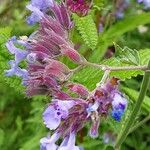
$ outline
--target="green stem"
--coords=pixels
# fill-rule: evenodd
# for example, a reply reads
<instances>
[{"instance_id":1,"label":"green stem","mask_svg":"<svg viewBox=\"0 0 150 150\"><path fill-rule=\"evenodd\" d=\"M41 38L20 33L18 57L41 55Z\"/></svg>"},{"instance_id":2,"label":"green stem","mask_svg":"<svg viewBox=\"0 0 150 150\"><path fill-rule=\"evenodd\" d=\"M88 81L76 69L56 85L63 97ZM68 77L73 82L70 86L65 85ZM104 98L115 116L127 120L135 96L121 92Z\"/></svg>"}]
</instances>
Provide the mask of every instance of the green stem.
<instances>
[{"instance_id":1,"label":"green stem","mask_svg":"<svg viewBox=\"0 0 150 150\"><path fill-rule=\"evenodd\" d=\"M146 118L139 122L135 125L129 130L129 134L136 130L137 128L141 126L149 120L150 120L150 113Z\"/></svg>"},{"instance_id":2,"label":"green stem","mask_svg":"<svg viewBox=\"0 0 150 150\"><path fill-rule=\"evenodd\" d=\"M140 93L135 105L135 106L128 120L126 125L123 130L118 137L115 145L116 150L118 147L119 149L122 143L123 143L127 136L131 127L133 124L141 107L141 105L143 101L146 94L147 89L149 84L150 77L150 73L146 71L145 73L141 87ZM150 62L149 60L148 69L150 69Z\"/></svg>"},{"instance_id":3,"label":"green stem","mask_svg":"<svg viewBox=\"0 0 150 150\"><path fill-rule=\"evenodd\" d=\"M141 70L145 71L150 69L145 65L141 66L127 66L115 67L102 64L90 63L92 62L85 61L83 65L86 66L88 66L100 69L104 71L108 70L113 71L121 71L128 70L126 71L133 70Z\"/></svg>"}]
</instances>

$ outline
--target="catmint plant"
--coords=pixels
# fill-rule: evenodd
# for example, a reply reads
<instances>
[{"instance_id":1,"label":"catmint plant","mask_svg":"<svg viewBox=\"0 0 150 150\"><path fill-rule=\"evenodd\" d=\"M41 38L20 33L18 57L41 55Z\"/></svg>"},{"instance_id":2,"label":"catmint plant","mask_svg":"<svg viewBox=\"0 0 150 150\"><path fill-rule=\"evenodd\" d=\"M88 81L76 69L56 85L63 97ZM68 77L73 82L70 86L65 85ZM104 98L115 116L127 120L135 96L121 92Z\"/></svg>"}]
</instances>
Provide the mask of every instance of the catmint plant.
<instances>
[{"instance_id":1,"label":"catmint plant","mask_svg":"<svg viewBox=\"0 0 150 150\"><path fill-rule=\"evenodd\" d=\"M6 76L13 76L15 75L22 78L22 83L26 90L26 96L31 97L37 95L45 95L49 97L49 102L46 106L42 115L44 125L52 132L40 140L40 150L80 150L84 148L80 144L76 146L76 138L79 132L88 124L90 125L88 132L88 136L92 138L98 138L100 133L101 124L104 119L110 117L117 123L121 122L122 119L128 108L129 101L127 97L120 89L120 81L122 80L115 76L110 75L111 71L134 70L141 70L146 71L150 69L146 65L142 66L130 66L114 67L107 65L92 63L90 62L76 50L70 34L76 25L72 18L72 14L74 13L81 17L88 15L93 4L92 1L87 0L69 0L57 2L53 0L31 0L30 4L26 7L31 11L31 15L27 17L27 23L31 25L38 23L39 27L28 37L25 36L18 39L15 36L8 40L6 46L10 54L14 56L14 60L9 61L10 68L4 72ZM92 91L91 91L81 83L76 83L71 81L71 77L77 72L88 66L102 70L104 74L102 78ZM128 7L128 1L118 4L116 15L117 18L122 18L124 10ZM60 58L65 57L76 65L76 68L71 68ZM105 144L109 140L108 134L105 134L104 142ZM21 62L26 62L26 68L20 66ZM119 140L119 147L122 141ZM137 110L133 111L135 115ZM115 143L114 138L112 143ZM147 86L145 85L145 91Z\"/></svg>"}]
</instances>

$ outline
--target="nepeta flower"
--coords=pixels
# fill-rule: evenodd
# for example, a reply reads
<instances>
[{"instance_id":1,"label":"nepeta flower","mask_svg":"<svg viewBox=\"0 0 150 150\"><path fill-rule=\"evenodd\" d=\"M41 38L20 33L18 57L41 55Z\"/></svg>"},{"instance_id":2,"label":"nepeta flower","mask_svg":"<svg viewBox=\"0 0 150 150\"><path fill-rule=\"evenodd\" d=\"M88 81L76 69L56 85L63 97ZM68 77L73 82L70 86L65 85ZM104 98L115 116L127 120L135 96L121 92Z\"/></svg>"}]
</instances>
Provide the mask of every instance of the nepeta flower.
<instances>
[{"instance_id":1,"label":"nepeta flower","mask_svg":"<svg viewBox=\"0 0 150 150\"><path fill-rule=\"evenodd\" d=\"M150 8L150 0L137 0L139 4L140 3L143 3L146 9Z\"/></svg>"},{"instance_id":2,"label":"nepeta flower","mask_svg":"<svg viewBox=\"0 0 150 150\"><path fill-rule=\"evenodd\" d=\"M21 62L21 61L25 59L28 53L27 51L21 49L16 47L15 44L16 43L17 45L17 41L16 37L12 37L6 44L6 46L10 53L15 55L15 61L17 64Z\"/></svg>"},{"instance_id":3,"label":"nepeta flower","mask_svg":"<svg viewBox=\"0 0 150 150\"><path fill-rule=\"evenodd\" d=\"M57 150L58 147L59 146L54 143L59 139L60 136L59 133L54 133L50 138L50 136L42 138L40 141L40 150Z\"/></svg>"},{"instance_id":4,"label":"nepeta flower","mask_svg":"<svg viewBox=\"0 0 150 150\"><path fill-rule=\"evenodd\" d=\"M113 97L112 106L112 116L116 121L120 121L122 116L123 116L124 113L127 106L127 100L120 94L122 93L114 93Z\"/></svg>"},{"instance_id":5,"label":"nepeta flower","mask_svg":"<svg viewBox=\"0 0 150 150\"><path fill-rule=\"evenodd\" d=\"M60 150L79 150L81 149L77 146L75 146L75 135L72 131L72 133L70 133L69 137L66 138L68 139L64 139L64 141L62 145L57 149Z\"/></svg>"},{"instance_id":6,"label":"nepeta flower","mask_svg":"<svg viewBox=\"0 0 150 150\"><path fill-rule=\"evenodd\" d=\"M23 80L29 79L28 78L28 71L24 69L22 69L19 67L18 66L16 62L12 60L10 61L9 62L9 63L11 67L11 69L5 71L5 75L7 76L11 76L15 75L20 77L24 79Z\"/></svg>"},{"instance_id":7,"label":"nepeta flower","mask_svg":"<svg viewBox=\"0 0 150 150\"><path fill-rule=\"evenodd\" d=\"M97 138L99 136L99 132L100 118L98 117L96 118L92 118L93 120L89 133L89 136L93 138ZM97 116L99 115L94 115Z\"/></svg>"},{"instance_id":8,"label":"nepeta flower","mask_svg":"<svg viewBox=\"0 0 150 150\"><path fill-rule=\"evenodd\" d=\"M60 124L61 120L65 119L68 115L68 111L74 104L74 102L72 101L67 101L53 100L52 102L47 108L43 114L44 123L47 125L45 126L52 130L56 129Z\"/></svg>"},{"instance_id":9,"label":"nepeta flower","mask_svg":"<svg viewBox=\"0 0 150 150\"><path fill-rule=\"evenodd\" d=\"M53 0L31 0L31 4L41 10L45 10L52 5L53 5Z\"/></svg>"},{"instance_id":10,"label":"nepeta flower","mask_svg":"<svg viewBox=\"0 0 150 150\"><path fill-rule=\"evenodd\" d=\"M30 25L36 24L35 23L40 21L43 17L46 12L47 12L48 8L53 5L53 0L31 0L31 2L28 6L27 4L27 9L28 9L33 12L32 13L31 15L27 17L27 23Z\"/></svg>"},{"instance_id":11,"label":"nepeta flower","mask_svg":"<svg viewBox=\"0 0 150 150\"><path fill-rule=\"evenodd\" d=\"M30 25L36 24L35 23L40 21L44 16L44 14L41 10L34 6L30 4L30 5L25 6L28 8L26 9L28 9L33 12L32 13L28 18L27 16L27 23Z\"/></svg>"}]
</instances>

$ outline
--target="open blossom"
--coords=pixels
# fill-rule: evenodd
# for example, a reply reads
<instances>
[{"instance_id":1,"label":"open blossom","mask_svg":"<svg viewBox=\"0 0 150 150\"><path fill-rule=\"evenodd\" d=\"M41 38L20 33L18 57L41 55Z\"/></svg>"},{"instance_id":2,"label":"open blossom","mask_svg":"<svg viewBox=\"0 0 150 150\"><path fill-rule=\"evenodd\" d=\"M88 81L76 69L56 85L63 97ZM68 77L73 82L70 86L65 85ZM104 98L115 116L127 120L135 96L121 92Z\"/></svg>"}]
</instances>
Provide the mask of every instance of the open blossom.
<instances>
[{"instance_id":1,"label":"open blossom","mask_svg":"<svg viewBox=\"0 0 150 150\"><path fill-rule=\"evenodd\" d=\"M123 97L121 93L114 93L113 97L112 108L113 106L112 112L112 116L116 121L120 121L122 116L123 116L124 113L126 109L127 104L127 100Z\"/></svg>"},{"instance_id":2,"label":"open blossom","mask_svg":"<svg viewBox=\"0 0 150 150\"><path fill-rule=\"evenodd\" d=\"M20 49L15 46L15 42L17 45L17 41L16 37L12 37L6 44L6 46L10 53L15 55L15 61L17 64L21 62L21 61L25 59L28 53L27 51Z\"/></svg>"},{"instance_id":3,"label":"open blossom","mask_svg":"<svg viewBox=\"0 0 150 150\"><path fill-rule=\"evenodd\" d=\"M53 1L51 0L31 0L31 2L28 6L27 4L27 9L28 9L33 12L32 13L31 15L27 17L27 23L31 25L35 24L35 23L40 21L40 19L44 16L44 12L45 14L49 6L50 7L52 4L53 6Z\"/></svg>"},{"instance_id":4,"label":"open blossom","mask_svg":"<svg viewBox=\"0 0 150 150\"><path fill-rule=\"evenodd\" d=\"M150 8L150 0L137 0L138 3L143 3L146 9Z\"/></svg>"},{"instance_id":5,"label":"open blossom","mask_svg":"<svg viewBox=\"0 0 150 150\"><path fill-rule=\"evenodd\" d=\"M10 61L9 62L9 63L11 67L11 69L5 71L5 75L7 76L11 76L15 75L24 78L22 79L27 79L28 78L28 74L27 70L23 69L22 69L19 67L18 66L16 62L12 60Z\"/></svg>"},{"instance_id":6,"label":"open blossom","mask_svg":"<svg viewBox=\"0 0 150 150\"><path fill-rule=\"evenodd\" d=\"M52 130L57 128L59 125L61 121L61 119L65 119L68 115L68 110L73 106L75 102L71 101L67 101L53 100L51 104L48 107L43 114L44 123L45 123L48 128Z\"/></svg>"},{"instance_id":7,"label":"open blossom","mask_svg":"<svg viewBox=\"0 0 150 150\"><path fill-rule=\"evenodd\" d=\"M40 150L57 150L58 147L55 143L59 138L60 135L58 133L54 133L50 138L50 136L42 138L40 141L41 146L40 144Z\"/></svg>"}]
</instances>

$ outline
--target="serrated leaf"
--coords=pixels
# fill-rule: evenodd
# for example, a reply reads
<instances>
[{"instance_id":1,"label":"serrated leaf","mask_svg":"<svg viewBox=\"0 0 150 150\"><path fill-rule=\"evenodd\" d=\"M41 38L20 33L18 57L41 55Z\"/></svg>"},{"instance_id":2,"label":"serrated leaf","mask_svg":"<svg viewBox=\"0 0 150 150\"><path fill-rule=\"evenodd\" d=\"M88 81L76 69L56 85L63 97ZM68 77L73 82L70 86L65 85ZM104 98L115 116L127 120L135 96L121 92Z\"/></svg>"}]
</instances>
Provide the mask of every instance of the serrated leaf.
<instances>
[{"instance_id":1,"label":"serrated leaf","mask_svg":"<svg viewBox=\"0 0 150 150\"><path fill-rule=\"evenodd\" d=\"M5 39L6 41L8 37L9 38L11 34L12 29L10 27L6 27L4 28L0 28L0 43L1 45L4 41L5 43Z\"/></svg>"},{"instance_id":2,"label":"serrated leaf","mask_svg":"<svg viewBox=\"0 0 150 150\"><path fill-rule=\"evenodd\" d=\"M125 33L130 31L136 28L140 25L142 25L150 23L150 13L143 13L141 14L135 15L124 19L123 21L120 21L112 26L102 34L100 36L98 42L98 46L96 51L93 51L92 57L90 59L95 62L100 62L100 61L104 55L106 51L108 46L114 44L112 43L119 39L119 37Z\"/></svg>"},{"instance_id":3,"label":"serrated leaf","mask_svg":"<svg viewBox=\"0 0 150 150\"><path fill-rule=\"evenodd\" d=\"M131 49L126 46L123 48L122 49L119 45L115 44L114 43L116 52L116 58L120 59L118 60L120 61L127 64L132 65L139 65L140 63L139 52L137 50L133 49Z\"/></svg>"},{"instance_id":4,"label":"serrated leaf","mask_svg":"<svg viewBox=\"0 0 150 150\"><path fill-rule=\"evenodd\" d=\"M80 17L75 14L74 13L73 17L75 24L77 28L77 29L81 35L82 38L86 45L93 50L95 49L98 41L98 36L96 26L92 17L92 15L89 15L84 17Z\"/></svg>"},{"instance_id":5,"label":"serrated leaf","mask_svg":"<svg viewBox=\"0 0 150 150\"><path fill-rule=\"evenodd\" d=\"M84 85L91 90L93 90L96 86L96 85L101 79L103 75L103 71L100 70L100 69L89 67L87 67L85 68L79 72L75 74L72 78L73 81L78 82ZM129 71L125 70L127 71L115 71L111 72L110 76L114 76L121 79L122 80L129 79L138 75L143 75L144 73L144 72L139 70ZM143 65L147 65L147 64L150 59L150 49L147 49L139 51L139 56L141 61L140 64ZM131 65L120 62L118 59L117 60L114 56L113 58L105 60L106 61L101 62L101 64L105 64L106 65L115 67L124 66L129 66Z\"/></svg>"}]
</instances>

